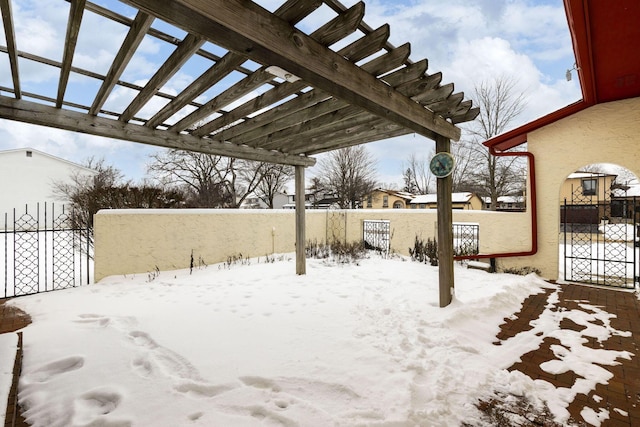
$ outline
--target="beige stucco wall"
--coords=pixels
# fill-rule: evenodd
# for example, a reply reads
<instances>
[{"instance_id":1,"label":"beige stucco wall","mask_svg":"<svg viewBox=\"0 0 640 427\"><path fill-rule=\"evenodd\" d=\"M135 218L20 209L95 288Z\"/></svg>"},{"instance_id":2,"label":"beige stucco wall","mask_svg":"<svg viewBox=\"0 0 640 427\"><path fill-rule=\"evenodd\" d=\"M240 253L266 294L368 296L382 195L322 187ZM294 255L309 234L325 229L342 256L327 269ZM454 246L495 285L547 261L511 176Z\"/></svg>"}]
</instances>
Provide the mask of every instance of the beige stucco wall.
<instances>
[{"instance_id":1,"label":"beige stucco wall","mask_svg":"<svg viewBox=\"0 0 640 427\"><path fill-rule=\"evenodd\" d=\"M230 256L241 254L246 257L260 257L275 253L295 252L295 213L289 210L105 210L95 215L95 281L107 276L150 272L157 268L163 270L185 268L189 266L192 250L196 261L201 257L208 264L223 262ZM406 256L417 235L424 239L436 236L436 211L399 209L363 210L310 210L306 211L306 240L325 242L327 237L345 239L350 242L362 240L363 220L391 220L391 250ZM453 211L453 221L480 224L480 253L523 251L530 249L530 219L527 213L502 213L483 211Z\"/></svg>"},{"instance_id":2,"label":"beige stucco wall","mask_svg":"<svg viewBox=\"0 0 640 427\"><path fill-rule=\"evenodd\" d=\"M560 217L559 200L562 184L569 175L586 165L596 163L612 163L624 167L640 177L640 98L619 101L597 105L528 134L528 150L535 155L537 175L536 180L537 186L539 245L538 255L522 259L512 259L507 262L519 265L534 265L541 270L543 276L550 279L557 279L559 267L559 229Z\"/></svg>"}]
</instances>

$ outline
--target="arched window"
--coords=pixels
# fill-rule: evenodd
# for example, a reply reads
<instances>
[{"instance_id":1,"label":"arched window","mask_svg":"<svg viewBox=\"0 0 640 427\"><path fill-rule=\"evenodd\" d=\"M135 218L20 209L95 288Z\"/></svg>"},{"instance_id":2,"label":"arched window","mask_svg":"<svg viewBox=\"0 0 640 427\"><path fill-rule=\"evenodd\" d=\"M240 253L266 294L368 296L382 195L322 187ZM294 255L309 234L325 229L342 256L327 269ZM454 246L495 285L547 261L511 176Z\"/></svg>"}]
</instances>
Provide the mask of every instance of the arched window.
<instances>
[{"instance_id":1,"label":"arched window","mask_svg":"<svg viewBox=\"0 0 640 427\"><path fill-rule=\"evenodd\" d=\"M400 209L404 208L404 205L402 201L395 201L393 205L393 208L396 209Z\"/></svg>"}]
</instances>

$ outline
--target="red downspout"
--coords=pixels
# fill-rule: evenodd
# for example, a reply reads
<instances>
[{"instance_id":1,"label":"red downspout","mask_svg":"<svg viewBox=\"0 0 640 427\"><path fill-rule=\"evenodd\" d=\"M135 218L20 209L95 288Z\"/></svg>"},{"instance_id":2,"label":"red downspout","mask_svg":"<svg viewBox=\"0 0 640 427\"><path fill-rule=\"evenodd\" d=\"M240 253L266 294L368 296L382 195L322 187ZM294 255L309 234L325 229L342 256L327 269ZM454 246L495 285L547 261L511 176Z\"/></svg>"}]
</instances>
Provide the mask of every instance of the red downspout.
<instances>
[{"instance_id":1,"label":"red downspout","mask_svg":"<svg viewBox=\"0 0 640 427\"><path fill-rule=\"evenodd\" d=\"M535 158L533 154L529 152L504 152L498 151L493 147L489 147L490 154L499 157L514 157L525 156L528 158L531 202L530 207L531 214L532 246L530 251L490 254L484 254L461 256L454 256L454 260L482 259L491 258L503 258L535 255L538 250L537 212L536 174L535 173Z\"/></svg>"}]
</instances>

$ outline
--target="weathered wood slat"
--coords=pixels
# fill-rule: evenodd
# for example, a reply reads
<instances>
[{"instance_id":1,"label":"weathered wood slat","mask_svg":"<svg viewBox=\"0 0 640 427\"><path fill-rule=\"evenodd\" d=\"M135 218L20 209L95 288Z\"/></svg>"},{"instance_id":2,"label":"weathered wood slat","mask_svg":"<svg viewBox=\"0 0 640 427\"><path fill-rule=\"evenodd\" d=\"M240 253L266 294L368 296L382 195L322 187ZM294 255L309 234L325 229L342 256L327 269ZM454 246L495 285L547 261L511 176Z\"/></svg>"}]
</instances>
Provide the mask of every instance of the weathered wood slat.
<instances>
[{"instance_id":1,"label":"weathered wood slat","mask_svg":"<svg viewBox=\"0 0 640 427\"><path fill-rule=\"evenodd\" d=\"M21 99L22 96L19 75L18 57L15 40L15 34L10 0L0 0L0 11L2 15L3 24L7 47L6 53L8 53L12 78L13 84L13 91L16 99Z\"/></svg>"},{"instance_id":2,"label":"weathered wood slat","mask_svg":"<svg viewBox=\"0 0 640 427\"><path fill-rule=\"evenodd\" d=\"M472 105L472 100L467 100L461 102L454 108L447 111L441 113L442 117L450 118L463 115L467 113L471 109Z\"/></svg>"},{"instance_id":3,"label":"weathered wood slat","mask_svg":"<svg viewBox=\"0 0 640 427\"><path fill-rule=\"evenodd\" d=\"M164 106L153 116L149 120L145 125L149 127L154 128L170 117L181 109L191 101L200 95L225 77L239 65L247 59L244 56L229 52L219 61L212 66L180 93L169 103Z\"/></svg>"},{"instance_id":4,"label":"weathered wood slat","mask_svg":"<svg viewBox=\"0 0 640 427\"><path fill-rule=\"evenodd\" d=\"M250 142L245 138L243 142L253 146L269 149L296 150L304 146L309 139L326 132L332 132L353 126L357 123L364 123L377 120L377 116L355 107L344 108L348 103L335 103L335 111L342 108L338 114L326 114L333 111L323 111L324 116L305 111L298 114L289 120L295 122L294 118L303 123L288 130L281 126L281 132L268 133L256 144L257 140ZM383 79L393 83L399 87L398 91L403 95L411 97L416 88L424 89L422 79L418 78L426 69L426 61L421 61L387 75ZM414 85L410 85L402 79L413 79ZM278 122L271 122L265 129L278 125ZM432 79L430 83L434 83L438 79ZM310 120L315 117L319 118Z\"/></svg>"},{"instance_id":5,"label":"weathered wood slat","mask_svg":"<svg viewBox=\"0 0 640 427\"><path fill-rule=\"evenodd\" d=\"M316 30L309 36L322 46L329 46L342 39L355 31L362 20L364 16L365 7L363 2L357 3L345 12L339 15Z\"/></svg>"},{"instance_id":6,"label":"weathered wood slat","mask_svg":"<svg viewBox=\"0 0 640 427\"><path fill-rule=\"evenodd\" d=\"M355 122L354 125L330 132L328 131L311 138L307 138L307 142L303 148L287 150L286 152L290 154L297 154L313 152L323 152L328 150L339 149L351 145L350 141L356 139L361 139L366 140L379 134L387 134L394 131L403 130L408 133L412 132L400 125L383 119L377 118L373 120L365 120L364 123L359 122Z\"/></svg>"},{"instance_id":7,"label":"weathered wood slat","mask_svg":"<svg viewBox=\"0 0 640 427\"><path fill-rule=\"evenodd\" d=\"M248 143L267 133L276 131L298 123L300 119L297 112L306 110L309 106L323 104L331 100L329 108L335 105L340 101L333 99L329 95L322 91L316 90L312 90L300 95L289 101L273 108L249 121L220 132L220 138L224 140L240 143L240 139L244 143ZM250 123L254 125L261 123L265 123L265 125L251 129L245 132L246 128L245 123ZM252 146L259 145L251 143ZM236 136L240 133L240 137Z\"/></svg>"},{"instance_id":8,"label":"weathered wood slat","mask_svg":"<svg viewBox=\"0 0 640 427\"><path fill-rule=\"evenodd\" d=\"M273 79L273 76L263 67L240 81L206 103L201 107L169 127L169 130L179 132L217 112L218 110L231 103L257 88L267 82Z\"/></svg>"},{"instance_id":9,"label":"weathered wood slat","mask_svg":"<svg viewBox=\"0 0 640 427\"><path fill-rule=\"evenodd\" d=\"M379 51L389 38L390 32L390 28L388 24L386 24L353 42L349 45L339 50L338 54L355 63Z\"/></svg>"},{"instance_id":10,"label":"weathered wood slat","mask_svg":"<svg viewBox=\"0 0 640 427\"><path fill-rule=\"evenodd\" d=\"M206 38L227 49L243 53L256 62L278 66L299 77L311 85L379 116L395 122L430 138L440 135L456 140L460 137L460 130L439 116L431 114L418 104L392 90L384 83L309 37L254 3L238 0L177 0L173 2L158 2L154 0L125 0L130 3L171 23Z\"/></svg>"},{"instance_id":11,"label":"weathered wood slat","mask_svg":"<svg viewBox=\"0 0 640 427\"><path fill-rule=\"evenodd\" d=\"M475 107L470 109L469 108L468 112L459 116L452 117L451 120L454 124L466 122L474 120L479 114L480 113L480 109L479 107Z\"/></svg>"},{"instance_id":12,"label":"weathered wood slat","mask_svg":"<svg viewBox=\"0 0 640 427\"><path fill-rule=\"evenodd\" d=\"M130 120L161 88L206 41L202 38L189 33L180 44L160 67L157 72L153 75L142 91L138 94L121 115L120 120L126 122Z\"/></svg>"},{"instance_id":13,"label":"weathered wood slat","mask_svg":"<svg viewBox=\"0 0 640 427\"><path fill-rule=\"evenodd\" d=\"M445 100L453 93L454 87L453 83L450 83L439 87L433 90L429 90L417 95L415 95L411 98L417 101L423 105L426 105L440 101Z\"/></svg>"},{"instance_id":14,"label":"weathered wood slat","mask_svg":"<svg viewBox=\"0 0 640 427\"><path fill-rule=\"evenodd\" d=\"M322 5L322 0L288 0L273 13L291 24L295 24L302 20Z\"/></svg>"},{"instance_id":15,"label":"weathered wood slat","mask_svg":"<svg viewBox=\"0 0 640 427\"><path fill-rule=\"evenodd\" d=\"M241 138L232 138L231 141L264 148L278 145L283 135L291 135L285 129L295 125L341 109L350 105L345 101L340 100L329 104L318 105L314 108L310 102L308 108L299 112L291 111L291 114L279 120L270 117L268 124L247 134L240 134ZM385 73L400 66L406 59L403 48L399 48L369 62L361 67L380 74ZM399 84L404 79L417 78L426 68L426 61L405 68L411 68L407 71L403 69L382 78ZM325 126L325 118L318 122ZM278 131L283 131L274 136L270 134ZM329 105L333 105L333 109L328 109ZM294 99L288 103L294 103ZM336 115L336 119L342 116ZM375 65L369 66L372 62ZM268 116L269 112L264 114Z\"/></svg>"},{"instance_id":16,"label":"weathered wood slat","mask_svg":"<svg viewBox=\"0 0 640 427\"><path fill-rule=\"evenodd\" d=\"M56 107L61 109L67 86L76 45L84 10L85 0L71 0L64 47L57 94Z\"/></svg>"},{"instance_id":17,"label":"weathered wood slat","mask_svg":"<svg viewBox=\"0 0 640 427\"><path fill-rule=\"evenodd\" d=\"M322 138L326 135L336 135L346 129L353 129L359 126L369 124L378 120L383 120L372 114L352 106L325 115L313 122L318 122L318 126L314 127L311 123L306 125L303 131L296 135L283 131L274 135L270 143L260 147L286 152L294 151L302 147L307 147L318 138Z\"/></svg>"},{"instance_id":18,"label":"weathered wood slat","mask_svg":"<svg viewBox=\"0 0 640 427\"><path fill-rule=\"evenodd\" d=\"M386 72L390 71L391 67L390 64L399 64L395 66L399 66L407 60L410 54L411 48L409 42L372 60L361 66L361 70L367 73L371 76L378 76Z\"/></svg>"},{"instance_id":19,"label":"weathered wood slat","mask_svg":"<svg viewBox=\"0 0 640 427\"><path fill-rule=\"evenodd\" d=\"M428 108L444 117L450 111L455 110L460 103L464 97L464 93L460 92L461 93L451 94L448 98L426 104Z\"/></svg>"},{"instance_id":20,"label":"weathered wood slat","mask_svg":"<svg viewBox=\"0 0 640 427\"><path fill-rule=\"evenodd\" d=\"M283 99L306 86L301 83L286 83L281 86L271 90L199 128L194 134L201 135L226 127L244 117ZM224 140L229 139L259 127L307 107L310 103L303 105L294 99L289 101L284 105L277 106L266 112L256 116L228 129L223 130L219 137ZM337 52L351 61L358 61L380 50L381 46L385 43L389 35L389 26L382 26L373 32L359 39ZM318 92L323 99L330 96L319 90L314 90L311 92ZM289 105L291 110L287 111ZM302 97L307 94L298 96Z\"/></svg>"},{"instance_id":21,"label":"weathered wood slat","mask_svg":"<svg viewBox=\"0 0 640 427\"><path fill-rule=\"evenodd\" d=\"M100 87L88 113L95 116L103 106L111 92L119 80L127 65L133 56L136 50L142 41L147 31L155 18L143 12L138 12L115 58Z\"/></svg>"},{"instance_id":22,"label":"weathered wood slat","mask_svg":"<svg viewBox=\"0 0 640 427\"><path fill-rule=\"evenodd\" d=\"M332 125L336 125L344 121L352 119L356 116L363 113L359 107L355 107L341 101L332 98L316 106L305 110L307 115L304 119L297 115L288 116L284 119L289 119L289 124L287 127L287 122L282 123L278 123L282 129L278 131L264 135L260 135L260 138L254 141L247 138L250 135L242 135L242 141L251 146L269 149L283 146L285 142L292 140L305 141L308 135L320 132Z\"/></svg>"},{"instance_id":23,"label":"weathered wood slat","mask_svg":"<svg viewBox=\"0 0 640 427\"><path fill-rule=\"evenodd\" d=\"M43 64L59 68L61 67L61 62L56 61L32 54L21 51L17 51L18 57L26 59ZM72 66L71 71L78 74L100 80L104 80L105 76L88 70ZM139 91L141 91L143 87L129 82L118 80L117 85ZM175 98L175 96L162 92L158 92L154 95L171 100ZM203 104L191 101L189 104L197 108ZM0 52L8 53L8 50L4 47L0 45ZM89 107L84 107L85 110L89 110ZM99 113L104 113L104 110L100 110Z\"/></svg>"},{"instance_id":24,"label":"weathered wood slat","mask_svg":"<svg viewBox=\"0 0 640 427\"><path fill-rule=\"evenodd\" d=\"M315 159L297 155L291 156L271 151L258 149L207 139L197 138L187 134L177 134L154 129L150 129L144 126L77 112L69 110L65 110L37 103L0 96L0 118L84 133L169 148L183 149L217 155L230 156L244 159L283 164L306 166L311 166L315 163Z\"/></svg>"},{"instance_id":25,"label":"weathered wood slat","mask_svg":"<svg viewBox=\"0 0 640 427\"><path fill-rule=\"evenodd\" d=\"M170 117L186 105L218 82L234 69L238 67L246 60L246 56L232 52L228 52L217 62L179 94L178 94L174 100L167 104L146 123L146 126L154 128ZM295 24L319 7L322 2L318 0L289 0L273 13L292 24Z\"/></svg>"},{"instance_id":26,"label":"weathered wood slat","mask_svg":"<svg viewBox=\"0 0 640 427\"><path fill-rule=\"evenodd\" d=\"M410 130L397 125L392 128L389 125L389 128L383 131L379 129L376 129L369 133L364 133L358 137L350 136L342 141L340 143L338 149L345 148L352 146L374 142L414 133ZM315 155L326 152L330 149L334 149L320 146L318 148L307 150L308 155Z\"/></svg>"},{"instance_id":27,"label":"weathered wood slat","mask_svg":"<svg viewBox=\"0 0 640 427\"><path fill-rule=\"evenodd\" d=\"M322 26L311 34L311 38L324 44L329 45L347 36L355 31L364 14L364 3L358 3L344 13L336 17L326 24ZM195 136L204 136L211 132L210 125L205 124L191 133ZM200 120L210 115L212 111L208 112L205 116L204 112L195 111L189 116L200 117ZM182 130L186 129L185 123L193 124L198 120L190 122L186 121L178 126L174 125L175 130Z\"/></svg>"}]
</instances>

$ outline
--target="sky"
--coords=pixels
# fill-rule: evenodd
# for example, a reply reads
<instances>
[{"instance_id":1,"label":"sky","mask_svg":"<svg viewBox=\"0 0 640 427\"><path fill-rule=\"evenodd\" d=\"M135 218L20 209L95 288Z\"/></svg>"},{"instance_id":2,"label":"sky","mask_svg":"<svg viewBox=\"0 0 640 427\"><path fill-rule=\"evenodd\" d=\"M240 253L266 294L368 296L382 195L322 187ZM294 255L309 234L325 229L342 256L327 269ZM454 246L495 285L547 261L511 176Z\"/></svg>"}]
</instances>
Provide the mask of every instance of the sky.
<instances>
[{"instance_id":1,"label":"sky","mask_svg":"<svg viewBox=\"0 0 640 427\"><path fill-rule=\"evenodd\" d=\"M443 83L454 82L456 92L463 91L467 99L472 97L474 86L498 76L513 78L516 83L515 91L526 95L526 108L513 124L513 128L579 100L582 94L576 76L570 81L565 80L565 73L575 62L562 0L450 0L445 2L432 0L367 0L364 21L374 28L389 22L391 30L390 42L396 46L410 42L412 49L410 58L415 61L427 58L429 63L428 73L443 72ZM162 150L155 147L19 123L0 119L0 150L29 147L79 163L91 157L102 158L123 172L126 178L138 183L145 178L150 155ZM18 48L60 61L68 14L68 1L44 2L37 0L12 1ZM92 13L85 13L73 65L105 74L126 33L126 28L118 24L100 24ZM377 163L378 180L382 184L401 184L403 165L412 154L426 158L434 146L432 140L412 134L370 144L367 148ZM122 77L143 85L172 51L167 45L147 36ZM56 97L58 72L51 67L20 59L20 70L23 90L41 92ZM68 90L65 100L87 104L99 87L96 79L71 75L73 89ZM194 61L169 81L162 90L169 93L176 93L200 75L207 63ZM104 107L127 105L135 94L131 89L117 88ZM324 8L298 24L306 33L313 30L330 15ZM7 54L0 54L0 86L12 87ZM129 17L135 16L135 10L114 0L97 0L100 5L116 5L117 12ZM156 19L152 26L181 39L185 34ZM257 0L258 4L272 11L282 4L280 0ZM316 166L307 171L307 180L319 173ZM199 100L205 102L213 95L206 92ZM356 0L343 0L346 6L354 5ZM0 43L4 43L4 33L1 29Z\"/></svg>"},{"instance_id":2,"label":"sky","mask_svg":"<svg viewBox=\"0 0 640 427\"><path fill-rule=\"evenodd\" d=\"M569 405L579 393L589 394L599 384L606 384L614 376L607 368L633 356L629 352L585 347L587 341L631 336L631 332L612 328L612 314L583 300L576 309L563 309L558 306L560 289L533 275L492 274L455 265L455 298L449 307L439 308L438 268L396 257L383 259L375 253L355 264L336 264L328 260L307 259L307 275L296 276L294 254L282 254L265 264L265 258L228 266L212 265L194 270L163 271L153 275L142 274L108 277L97 284L13 299L9 302L30 314L34 323L23 329L24 353L19 399L28 423L34 427L109 426L148 426L275 425L294 426L415 425L448 426L455 425L492 426L476 408L477 399L513 401L522 396L531 404L528 416L547 405L552 418L566 426ZM551 347L556 357L539 365L550 374L575 371L577 379L571 387L558 387L507 369L550 337L559 342ZM526 296L543 292L550 289L543 312L530 329L494 345L500 324L517 312ZM590 425L597 426L617 412L624 416L626 412L596 395L579 413ZM0 335L0 353L12 354L16 335ZM584 327L579 331L560 328L568 319ZM0 395L6 392L11 376L0 376ZM517 410L511 416L514 425L519 425ZM8 361L0 372L11 372Z\"/></svg>"}]
</instances>

